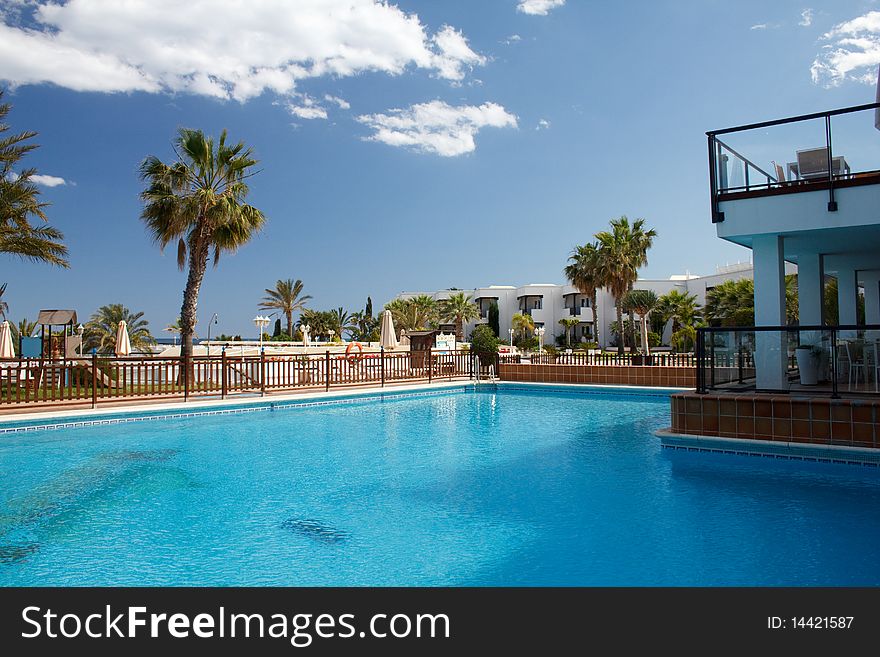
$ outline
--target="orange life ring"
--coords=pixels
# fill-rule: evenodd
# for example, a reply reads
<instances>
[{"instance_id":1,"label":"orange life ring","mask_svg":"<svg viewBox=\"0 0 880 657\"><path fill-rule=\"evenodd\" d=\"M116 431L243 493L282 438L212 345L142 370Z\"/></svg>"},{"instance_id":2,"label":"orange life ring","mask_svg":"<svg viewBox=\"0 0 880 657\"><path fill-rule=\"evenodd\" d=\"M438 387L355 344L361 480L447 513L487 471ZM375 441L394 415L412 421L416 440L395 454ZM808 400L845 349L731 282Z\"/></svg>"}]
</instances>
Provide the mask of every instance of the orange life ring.
<instances>
[{"instance_id":1,"label":"orange life ring","mask_svg":"<svg viewBox=\"0 0 880 657\"><path fill-rule=\"evenodd\" d=\"M353 342L348 344L345 352L345 356L346 360L350 363L355 363L363 357L363 346L358 342ZM354 347L358 347L358 354L351 354Z\"/></svg>"}]
</instances>

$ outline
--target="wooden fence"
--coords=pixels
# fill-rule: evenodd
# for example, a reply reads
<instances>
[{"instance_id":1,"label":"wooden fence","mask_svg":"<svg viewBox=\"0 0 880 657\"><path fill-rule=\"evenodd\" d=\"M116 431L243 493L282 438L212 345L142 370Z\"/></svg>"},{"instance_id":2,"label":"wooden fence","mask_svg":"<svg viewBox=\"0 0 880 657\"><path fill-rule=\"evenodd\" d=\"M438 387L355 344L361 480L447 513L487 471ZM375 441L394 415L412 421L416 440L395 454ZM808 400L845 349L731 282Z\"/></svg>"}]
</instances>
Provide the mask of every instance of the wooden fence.
<instances>
[{"instance_id":1,"label":"wooden fence","mask_svg":"<svg viewBox=\"0 0 880 657\"><path fill-rule=\"evenodd\" d=\"M187 358L131 357L120 358L95 355L78 359L20 359L0 361L0 410L37 404L90 403L93 408L102 402L127 399L164 398L224 397L237 394L261 394L302 389L329 390L334 387L390 383L404 381L430 381L473 376L474 360L467 351L442 353L385 351L349 357L328 351L322 354L283 356L234 356L223 353L216 356Z\"/></svg>"}]
</instances>

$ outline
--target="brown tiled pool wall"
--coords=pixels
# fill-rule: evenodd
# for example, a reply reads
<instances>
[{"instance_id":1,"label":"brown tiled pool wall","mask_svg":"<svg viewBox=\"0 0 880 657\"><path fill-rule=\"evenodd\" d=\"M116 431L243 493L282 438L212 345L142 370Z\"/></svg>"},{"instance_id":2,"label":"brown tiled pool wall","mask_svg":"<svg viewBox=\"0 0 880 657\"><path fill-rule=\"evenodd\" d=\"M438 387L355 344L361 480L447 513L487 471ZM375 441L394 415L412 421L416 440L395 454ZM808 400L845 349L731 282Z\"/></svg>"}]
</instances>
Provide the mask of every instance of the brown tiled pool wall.
<instances>
[{"instance_id":1,"label":"brown tiled pool wall","mask_svg":"<svg viewBox=\"0 0 880 657\"><path fill-rule=\"evenodd\" d=\"M867 400L815 398L763 395L718 395L687 392L671 395L672 431L676 433L789 442L842 445L857 447L877 447L880 442L880 401Z\"/></svg>"},{"instance_id":2,"label":"brown tiled pool wall","mask_svg":"<svg viewBox=\"0 0 880 657\"><path fill-rule=\"evenodd\" d=\"M696 384L695 376L696 370L692 367L638 366L609 366L561 365L501 364L499 368L499 379L507 381L553 383L573 383L619 385L628 385L693 388Z\"/></svg>"}]
</instances>

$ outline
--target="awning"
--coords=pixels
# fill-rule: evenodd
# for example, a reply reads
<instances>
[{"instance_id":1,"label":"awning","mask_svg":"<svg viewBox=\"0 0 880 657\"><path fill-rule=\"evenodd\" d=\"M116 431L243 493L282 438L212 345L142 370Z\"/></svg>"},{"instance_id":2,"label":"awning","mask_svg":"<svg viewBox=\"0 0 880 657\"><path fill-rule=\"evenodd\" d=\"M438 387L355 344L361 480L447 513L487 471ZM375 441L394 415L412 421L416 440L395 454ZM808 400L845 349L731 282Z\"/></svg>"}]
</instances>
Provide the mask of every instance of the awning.
<instances>
[{"instance_id":1,"label":"awning","mask_svg":"<svg viewBox=\"0 0 880 657\"><path fill-rule=\"evenodd\" d=\"M77 316L75 310L67 310L52 309L48 310L40 310L36 323L39 325L63 326L69 323L77 324Z\"/></svg>"}]
</instances>

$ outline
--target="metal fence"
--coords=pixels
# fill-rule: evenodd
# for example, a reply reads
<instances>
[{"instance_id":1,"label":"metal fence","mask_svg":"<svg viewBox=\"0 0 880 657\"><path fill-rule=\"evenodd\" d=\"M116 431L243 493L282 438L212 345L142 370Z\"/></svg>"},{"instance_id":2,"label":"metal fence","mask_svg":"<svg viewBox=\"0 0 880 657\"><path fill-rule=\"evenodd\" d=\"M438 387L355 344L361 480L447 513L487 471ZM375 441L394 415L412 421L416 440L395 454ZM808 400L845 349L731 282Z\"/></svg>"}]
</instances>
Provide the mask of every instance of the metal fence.
<instances>
[{"instance_id":1,"label":"metal fence","mask_svg":"<svg viewBox=\"0 0 880 657\"><path fill-rule=\"evenodd\" d=\"M662 352L645 356L638 354L626 353L622 354L612 353L574 353L570 354L560 353L555 355L545 354L531 356L529 361L533 364L557 364L595 366L651 366L674 367L696 367L696 354Z\"/></svg>"},{"instance_id":2,"label":"metal fence","mask_svg":"<svg viewBox=\"0 0 880 657\"><path fill-rule=\"evenodd\" d=\"M473 355L465 351L440 353L384 351L350 356L332 353L285 356L232 356L225 353L216 356L180 358L140 357L115 358L96 355L75 359L20 359L0 361L0 408L39 404L48 405L72 402L90 402L93 408L101 403L123 399L221 397L238 394L261 394L302 389L328 390L334 387L392 383L402 381L430 381L474 376L479 371Z\"/></svg>"}]
</instances>

